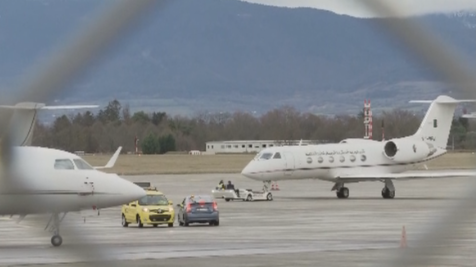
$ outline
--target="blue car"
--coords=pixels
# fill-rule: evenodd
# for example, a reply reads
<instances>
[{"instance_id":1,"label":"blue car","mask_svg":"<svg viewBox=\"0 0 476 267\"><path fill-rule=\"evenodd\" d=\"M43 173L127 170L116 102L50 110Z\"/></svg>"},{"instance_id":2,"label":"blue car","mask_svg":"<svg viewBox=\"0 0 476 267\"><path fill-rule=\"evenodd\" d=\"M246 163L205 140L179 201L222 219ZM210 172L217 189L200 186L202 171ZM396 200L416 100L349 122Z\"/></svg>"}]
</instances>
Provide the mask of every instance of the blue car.
<instances>
[{"instance_id":1,"label":"blue car","mask_svg":"<svg viewBox=\"0 0 476 267\"><path fill-rule=\"evenodd\" d=\"M191 195L191 196L184 198L183 202L176 206L180 208L177 213L177 219L180 226L188 226L192 223L207 223L210 225L219 226L219 213L215 199L209 195L196 195L198 196Z\"/></svg>"}]
</instances>

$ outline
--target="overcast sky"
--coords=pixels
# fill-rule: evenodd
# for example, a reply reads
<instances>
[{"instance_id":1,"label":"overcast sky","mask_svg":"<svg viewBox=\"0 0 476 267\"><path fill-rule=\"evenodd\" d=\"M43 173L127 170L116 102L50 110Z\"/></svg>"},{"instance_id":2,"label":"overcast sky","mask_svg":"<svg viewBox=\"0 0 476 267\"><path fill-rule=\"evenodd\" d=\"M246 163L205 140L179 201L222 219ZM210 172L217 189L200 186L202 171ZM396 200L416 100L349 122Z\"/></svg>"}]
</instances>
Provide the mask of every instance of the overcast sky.
<instances>
[{"instance_id":1,"label":"overcast sky","mask_svg":"<svg viewBox=\"0 0 476 267\"><path fill-rule=\"evenodd\" d=\"M312 7L320 9L329 10L336 13L359 17L371 17L374 15L360 5L358 0L244 0L244 1L278 6L295 7ZM390 1L398 2L400 6L404 7L405 15L415 15L432 13L449 12L471 9L469 10L476 10L476 0L385 0Z\"/></svg>"}]
</instances>

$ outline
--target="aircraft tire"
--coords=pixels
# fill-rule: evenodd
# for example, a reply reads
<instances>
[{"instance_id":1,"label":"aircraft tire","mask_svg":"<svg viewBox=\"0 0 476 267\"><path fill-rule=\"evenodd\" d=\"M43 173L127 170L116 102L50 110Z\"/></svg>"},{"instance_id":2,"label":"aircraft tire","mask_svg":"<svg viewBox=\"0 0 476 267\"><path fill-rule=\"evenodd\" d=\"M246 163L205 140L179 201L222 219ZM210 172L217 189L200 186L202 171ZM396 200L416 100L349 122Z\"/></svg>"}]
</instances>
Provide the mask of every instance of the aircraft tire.
<instances>
[{"instance_id":1,"label":"aircraft tire","mask_svg":"<svg viewBox=\"0 0 476 267\"><path fill-rule=\"evenodd\" d=\"M391 191L386 187L385 186L382 190L382 197L385 199L393 199L395 196L395 191Z\"/></svg>"},{"instance_id":2,"label":"aircraft tire","mask_svg":"<svg viewBox=\"0 0 476 267\"><path fill-rule=\"evenodd\" d=\"M340 198L348 198L349 196L349 189L346 187L341 187L336 193L337 197Z\"/></svg>"},{"instance_id":3,"label":"aircraft tire","mask_svg":"<svg viewBox=\"0 0 476 267\"><path fill-rule=\"evenodd\" d=\"M62 237L59 235L54 235L51 239L51 244L56 247L60 246L62 243Z\"/></svg>"}]
</instances>

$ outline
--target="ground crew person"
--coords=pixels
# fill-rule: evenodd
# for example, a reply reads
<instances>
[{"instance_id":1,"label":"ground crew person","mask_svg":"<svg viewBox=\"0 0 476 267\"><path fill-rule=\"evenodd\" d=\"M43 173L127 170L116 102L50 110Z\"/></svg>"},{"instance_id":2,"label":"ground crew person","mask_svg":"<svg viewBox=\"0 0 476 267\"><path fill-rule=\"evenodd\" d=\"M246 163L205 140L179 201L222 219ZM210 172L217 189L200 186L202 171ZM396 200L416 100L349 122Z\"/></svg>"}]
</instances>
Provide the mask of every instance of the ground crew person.
<instances>
[{"instance_id":1,"label":"ground crew person","mask_svg":"<svg viewBox=\"0 0 476 267\"><path fill-rule=\"evenodd\" d=\"M226 189L229 190L235 190L234 185L230 182L232 181L228 181L228 183Z\"/></svg>"},{"instance_id":2,"label":"ground crew person","mask_svg":"<svg viewBox=\"0 0 476 267\"><path fill-rule=\"evenodd\" d=\"M225 185L223 181L224 180L220 180L220 181L217 187L218 190L225 190Z\"/></svg>"}]
</instances>

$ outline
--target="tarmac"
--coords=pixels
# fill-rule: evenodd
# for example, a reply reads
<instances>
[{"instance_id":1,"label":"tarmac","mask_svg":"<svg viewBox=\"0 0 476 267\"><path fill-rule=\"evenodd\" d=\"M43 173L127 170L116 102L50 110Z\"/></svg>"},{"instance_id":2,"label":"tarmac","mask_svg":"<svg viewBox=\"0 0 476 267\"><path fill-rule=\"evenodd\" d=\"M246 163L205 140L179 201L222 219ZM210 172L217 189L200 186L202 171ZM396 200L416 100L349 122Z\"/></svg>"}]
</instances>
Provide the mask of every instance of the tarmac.
<instances>
[{"instance_id":1,"label":"tarmac","mask_svg":"<svg viewBox=\"0 0 476 267\"><path fill-rule=\"evenodd\" d=\"M390 260L401 256L400 252L411 250L421 236L437 222L444 213L457 199L468 180L464 178L446 178L395 182L396 190L396 199L381 199L382 182L367 182L346 185L350 188L350 199L338 199L331 190L333 183L316 180L284 181L279 183L279 191L272 191L275 200L250 202L217 200L220 213L220 226L201 226L179 227L177 221L173 228L164 227L139 229L135 224L125 228L121 226L120 207L101 210L100 215L91 212L85 222L79 214L68 214L62 227L63 246L55 248L50 245L50 233L43 230L48 219L29 216L18 224L6 217L0 219L0 266L158 266L289 266L384 266ZM174 206L190 194L209 194L220 179L234 181L235 187L261 189L262 183L247 179L238 174L206 174L202 175L174 175L126 176L133 181L149 181L174 202ZM434 266L473 266L476 259L474 234L475 225L472 221L465 224L466 228L451 245L452 250L445 249L440 253ZM408 248L399 248L404 225ZM100 263L87 263L96 260L107 261ZM445 247L445 244L434 244L435 247ZM85 248L89 249L86 255Z\"/></svg>"}]
</instances>

